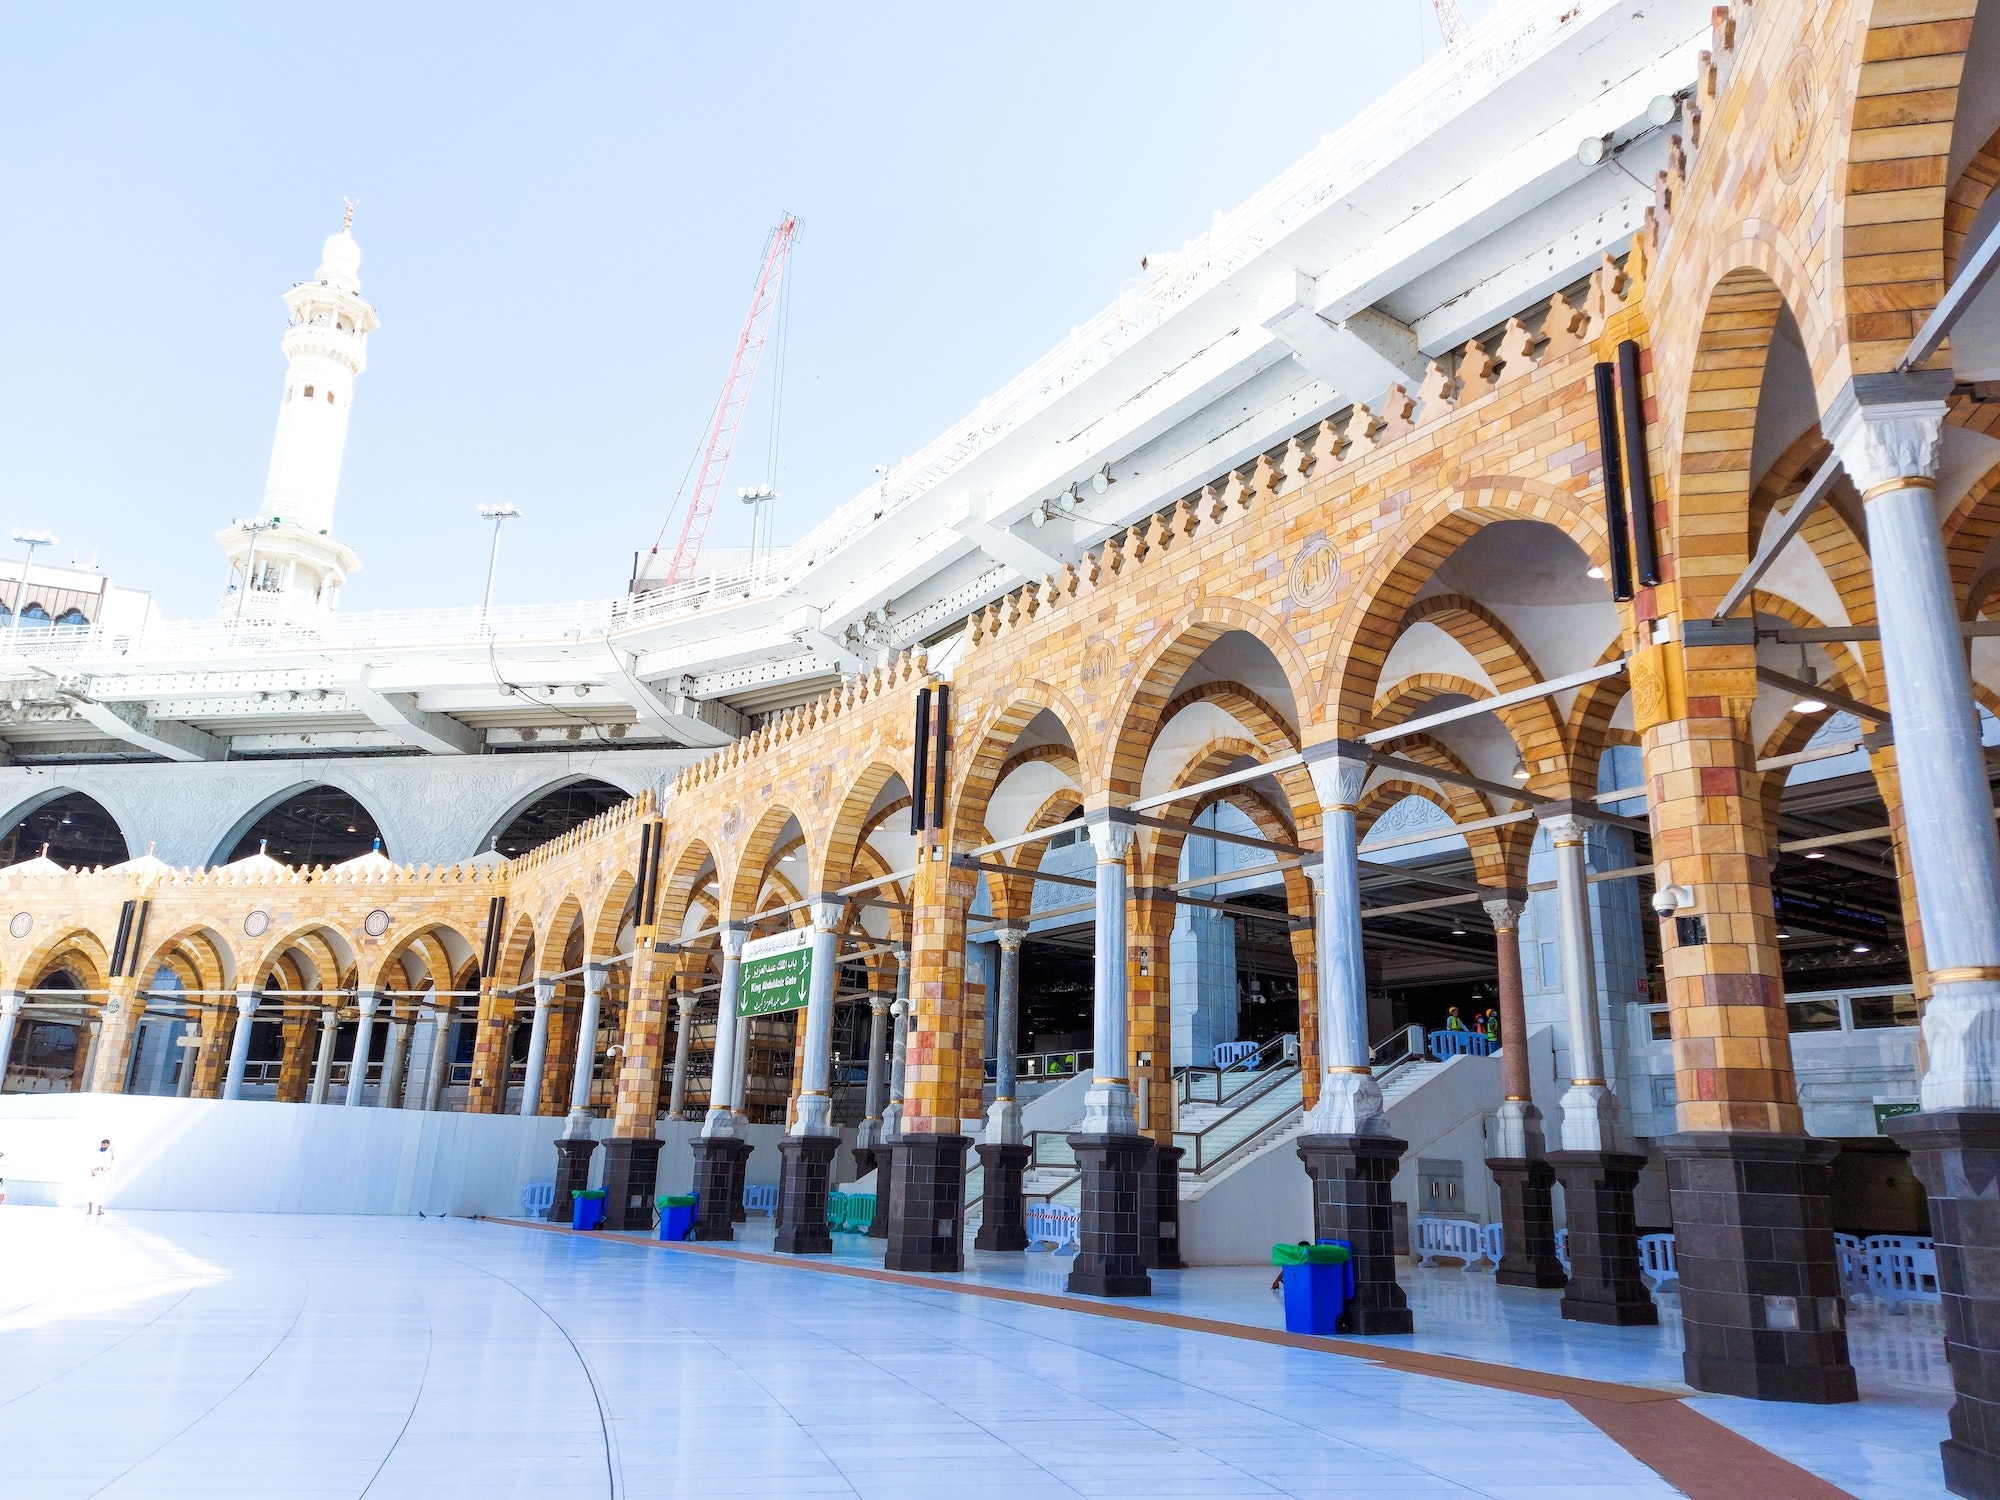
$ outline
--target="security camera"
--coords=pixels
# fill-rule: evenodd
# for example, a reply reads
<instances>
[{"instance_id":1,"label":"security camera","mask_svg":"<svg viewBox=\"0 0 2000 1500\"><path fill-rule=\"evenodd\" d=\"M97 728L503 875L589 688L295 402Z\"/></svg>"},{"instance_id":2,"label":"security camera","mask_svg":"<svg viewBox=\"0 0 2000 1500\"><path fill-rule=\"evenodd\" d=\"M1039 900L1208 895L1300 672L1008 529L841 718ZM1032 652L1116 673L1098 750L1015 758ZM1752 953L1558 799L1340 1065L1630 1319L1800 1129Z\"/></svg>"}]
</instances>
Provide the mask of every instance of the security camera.
<instances>
[{"instance_id":1,"label":"security camera","mask_svg":"<svg viewBox=\"0 0 2000 1500\"><path fill-rule=\"evenodd\" d=\"M1683 885L1670 885L1659 888L1650 900L1657 914L1664 918L1672 915L1679 910L1694 906L1695 894L1692 887Z\"/></svg>"}]
</instances>

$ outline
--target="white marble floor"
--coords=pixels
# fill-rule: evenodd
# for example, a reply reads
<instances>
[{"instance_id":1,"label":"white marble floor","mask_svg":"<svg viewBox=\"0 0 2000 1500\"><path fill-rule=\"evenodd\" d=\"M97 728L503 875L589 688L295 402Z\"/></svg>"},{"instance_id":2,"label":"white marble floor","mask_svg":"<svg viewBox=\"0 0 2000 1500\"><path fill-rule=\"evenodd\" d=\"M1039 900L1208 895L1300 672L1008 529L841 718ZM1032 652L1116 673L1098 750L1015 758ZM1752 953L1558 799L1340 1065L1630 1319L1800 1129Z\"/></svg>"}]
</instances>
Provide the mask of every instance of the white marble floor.
<instances>
[{"instance_id":1,"label":"white marble floor","mask_svg":"<svg viewBox=\"0 0 2000 1500\"><path fill-rule=\"evenodd\" d=\"M1668 1485L1561 1402L1409 1374L1335 1356L957 1295L466 1221L127 1213L89 1221L70 1211L0 1207L0 1486L7 1495L650 1496L844 1495L938 1497L1161 1494L1590 1497L1671 1495Z\"/></svg>"}]
</instances>

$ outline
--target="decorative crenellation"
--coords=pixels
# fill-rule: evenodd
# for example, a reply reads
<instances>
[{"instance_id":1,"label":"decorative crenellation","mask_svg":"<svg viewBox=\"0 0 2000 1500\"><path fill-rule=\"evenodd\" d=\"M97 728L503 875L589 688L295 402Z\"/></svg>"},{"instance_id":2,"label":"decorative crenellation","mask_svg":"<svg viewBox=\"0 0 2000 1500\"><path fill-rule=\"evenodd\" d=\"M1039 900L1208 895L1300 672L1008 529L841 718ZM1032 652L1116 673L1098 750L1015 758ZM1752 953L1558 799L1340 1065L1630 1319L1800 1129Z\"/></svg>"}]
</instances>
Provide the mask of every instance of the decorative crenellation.
<instances>
[{"instance_id":1,"label":"decorative crenellation","mask_svg":"<svg viewBox=\"0 0 2000 1500\"><path fill-rule=\"evenodd\" d=\"M1610 318L1623 311L1641 283L1607 252L1587 280L1580 304L1558 291L1539 307L1509 318L1497 334L1470 340L1459 350L1431 361L1416 393L1393 383L1375 406L1360 401L1288 439L1285 443L1107 538L1097 549L1057 574L1024 583L967 618L966 645L975 646L1087 592L1127 581L1131 572L1208 532L1219 531L1308 479L1320 480L1444 419L1448 414L1590 346Z\"/></svg>"},{"instance_id":2,"label":"decorative crenellation","mask_svg":"<svg viewBox=\"0 0 2000 1500\"><path fill-rule=\"evenodd\" d=\"M1656 252L1672 229L1675 212L1683 199L1688 177L1702 143L1702 125L1706 112L1712 108L1729 81L1742 50L1740 44L1754 15L1754 0L1738 0L1735 6L1717 6L1712 10L1710 46L1699 53L1695 96L1686 103L1683 113L1685 136L1678 134L1669 137L1667 167L1654 175L1654 204L1648 214L1644 238Z\"/></svg>"},{"instance_id":3,"label":"decorative crenellation","mask_svg":"<svg viewBox=\"0 0 2000 1500\"><path fill-rule=\"evenodd\" d=\"M675 775L671 793L676 798L694 792L751 759L832 722L892 690L921 686L928 677L927 655L921 650L905 650L884 666L844 678L840 685L810 702L775 715L747 735Z\"/></svg>"},{"instance_id":4,"label":"decorative crenellation","mask_svg":"<svg viewBox=\"0 0 2000 1500\"><path fill-rule=\"evenodd\" d=\"M563 834L516 857L511 863L512 870L523 873L545 866L627 825L654 815L658 803L651 788L643 788L637 796L612 807Z\"/></svg>"}]
</instances>

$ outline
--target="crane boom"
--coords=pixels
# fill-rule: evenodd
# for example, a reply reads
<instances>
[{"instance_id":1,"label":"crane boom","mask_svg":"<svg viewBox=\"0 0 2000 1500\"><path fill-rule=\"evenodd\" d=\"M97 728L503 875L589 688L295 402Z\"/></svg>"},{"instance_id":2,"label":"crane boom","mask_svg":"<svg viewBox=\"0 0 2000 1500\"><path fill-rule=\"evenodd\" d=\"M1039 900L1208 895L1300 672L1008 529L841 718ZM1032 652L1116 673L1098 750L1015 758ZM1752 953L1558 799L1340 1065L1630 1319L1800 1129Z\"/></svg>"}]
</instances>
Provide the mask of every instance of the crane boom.
<instances>
[{"instance_id":1,"label":"crane boom","mask_svg":"<svg viewBox=\"0 0 2000 1500\"><path fill-rule=\"evenodd\" d=\"M1432 6L1441 32L1448 46L1454 46L1466 35L1470 28L1456 0L1432 0Z\"/></svg>"},{"instance_id":2,"label":"crane boom","mask_svg":"<svg viewBox=\"0 0 2000 1500\"><path fill-rule=\"evenodd\" d=\"M794 215L786 213L770 234L761 269L726 381L706 433L699 470L670 568L657 587L671 588L692 579L716 497L719 493L758 365L781 280L798 226Z\"/></svg>"}]
</instances>

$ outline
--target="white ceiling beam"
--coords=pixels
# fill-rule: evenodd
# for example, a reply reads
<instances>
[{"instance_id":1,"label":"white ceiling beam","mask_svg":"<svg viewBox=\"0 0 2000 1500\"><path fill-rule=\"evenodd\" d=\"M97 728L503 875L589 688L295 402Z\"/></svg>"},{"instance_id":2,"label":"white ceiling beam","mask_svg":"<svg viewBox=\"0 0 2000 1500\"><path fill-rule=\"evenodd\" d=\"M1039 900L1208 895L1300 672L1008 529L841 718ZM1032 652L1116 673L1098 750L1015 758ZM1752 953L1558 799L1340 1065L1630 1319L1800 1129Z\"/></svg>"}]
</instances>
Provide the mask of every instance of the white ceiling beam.
<instances>
[{"instance_id":1,"label":"white ceiling beam","mask_svg":"<svg viewBox=\"0 0 2000 1500\"><path fill-rule=\"evenodd\" d=\"M406 742L434 754L477 754L484 744L483 733L447 715L420 708L414 694L382 691L373 685L366 667L342 672L343 687L352 703L375 724Z\"/></svg>"},{"instance_id":2,"label":"white ceiling beam","mask_svg":"<svg viewBox=\"0 0 2000 1500\"><path fill-rule=\"evenodd\" d=\"M1258 309L1259 324L1282 341L1309 372L1348 401L1364 402L1378 398L1394 382L1412 388L1424 378L1425 360L1412 330L1377 309L1363 308L1336 322L1319 312L1317 280L1295 269L1287 284L1281 283Z\"/></svg>"},{"instance_id":3,"label":"white ceiling beam","mask_svg":"<svg viewBox=\"0 0 2000 1500\"><path fill-rule=\"evenodd\" d=\"M112 704L99 702L79 694L71 700L77 714L106 735L168 759L181 762L218 761L226 758L227 742L184 723L154 719L136 704Z\"/></svg>"}]
</instances>

